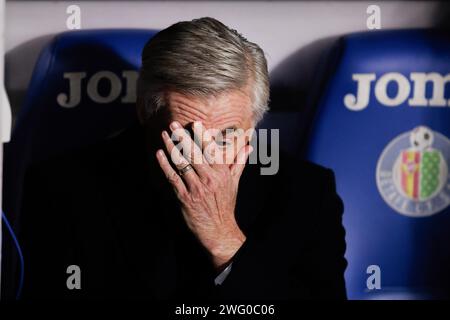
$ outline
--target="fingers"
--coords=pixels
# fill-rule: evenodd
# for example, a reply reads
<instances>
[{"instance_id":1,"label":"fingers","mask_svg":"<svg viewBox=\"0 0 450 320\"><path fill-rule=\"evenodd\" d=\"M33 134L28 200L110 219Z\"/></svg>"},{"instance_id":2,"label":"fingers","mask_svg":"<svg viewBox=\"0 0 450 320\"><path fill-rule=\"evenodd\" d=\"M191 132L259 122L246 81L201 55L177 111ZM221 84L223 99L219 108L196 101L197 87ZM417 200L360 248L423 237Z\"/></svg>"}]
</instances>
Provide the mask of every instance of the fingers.
<instances>
[{"instance_id":1,"label":"fingers","mask_svg":"<svg viewBox=\"0 0 450 320\"><path fill-rule=\"evenodd\" d=\"M175 165L178 170L180 170L190 164L188 160L183 156L178 148L174 144L172 140L166 131L162 131L162 137L163 141L167 150L170 155L172 161ZM191 170L182 175L189 185L196 183L198 179L197 175L194 170Z\"/></svg>"},{"instance_id":2,"label":"fingers","mask_svg":"<svg viewBox=\"0 0 450 320\"><path fill-rule=\"evenodd\" d=\"M206 129L200 121L195 121L193 124L193 130L195 137L199 142L202 149L204 149L209 143L213 141L212 135L211 135L210 131Z\"/></svg>"},{"instance_id":3,"label":"fingers","mask_svg":"<svg viewBox=\"0 0 450 320\"><path fill-rule=\"evenodd\" d=\"M241 148L236 157L235 162L231 165L230 170L231 170L231 174L235 179L239 180L244 169L248 158L250 154L253 150L253 147L250 145L245 145L245 146Z\"/></svg>"},{"instance_id":4,"label":"fingers","mask_svg":"<svg viewBox=\"0 0 450 320\"><path fill-rule=\"evenodd\" d=\"M200 141L200 143L204 157L212 168L223 170L227 167L229 168L234 161L236 155L235 148L235 134L228 131L224 133L221 129L213 128L206 129L200 121L196 121L193 125L193 129L196 140Z\"/></svg>"},{"instance_id":5,"label":"fingers","mask_svg":"<svg viewBox=\"0 0 450 320\"><path fill-rule=\"evenodd\" d=\"M214 140L210 130L207 130L200 121L195 121L193 124L193 130L195 137L195 138L199 143L201 147L204 157L208 162L210 164L214 162L214 152L211 152L211 150L214 145Z\"/></svg>"},{"instance_id":6,"label":"fingers","mask_svg":"<svg viewBox=\"0 0 450 320\"><path fill-rule=\"evenodd\" d=\"M199 180L205 182L213 176L214 169L219 170L229 170L232 176L239 179L245 167L249 155L253 150L252 146L234 142L229 148L231 151L231 158L227 160L232 165L223 165L222 161L216 161L215 156L223 156L217 148L215 141L210 131L205 128L202 123L198 121L193 124L193 128L195 139L199 141L199 146L194 142L189 134L179 123L174 121L170 125L173 135L180 143L176 146L166 131L163 131L162 136L165 146L173 162L179 170L192 163L195 170L188 171L183 177L186 181L189 188L195 185ZM216 154L206 151L211 145ZM241 142L245 141L242 134ZM236 151L239 151L235 157L234 155ZM181 147L182 152L178 148Z\"/></svg>"},{"instance_id":7,"label":"fingers","mask_svg":"<svg viewBox=\"0 0 450 320\"><path fill-rule=\"evenodd\" d=\"M170 155L172 161L179 170L189 164L189 161L185 158L183 156L180 151L174 144L167 131L163 131L162 134L162 138L165 145L166 149Z\"/></svg>"},{"instance_id":8,"label":"fingers","mask_svg":"<svg viewBox=\"0 0 450 320\"><path fill-rule=\"evenodd\" d=\"M199 176L204 176L208 174L209 164L207 160L204 156L202 151L198 145L194 142L188 133L179 123L174 121L170 125L172 132L176 139L180 141L179 143L183 151L183 156L188 162L192 164Z\"/></svg>"},{"instance_id":9,"label":"fingers","mask_svg":"<svg viewBox=\"0 0 450 320\"><path fill-rule=\"evenodd\" d=\"M178 196L182 195L187 193L187 189L182 179L177 172L173 169L168 160L163 150L161 150L161 149L157 151L156 156L159 164L164 173L168 180L170 182Z\"/></svg>"},{"instance_id":10,"label":"fingers","mask_svg":"<svg viewBox=\"0 0 450 320\"><path fill-rule=\"evenodd\" d=\"M244 131L243 129L237 129L236 132L236 136L235 142L233 146L233 152L232 154L233 156L231 160L230 167L235 163L238 156L239 151L246 145L248 144L248 139L247 135ZM245 158L244 163L246 160Z\"/></svg>"}]
</instances>

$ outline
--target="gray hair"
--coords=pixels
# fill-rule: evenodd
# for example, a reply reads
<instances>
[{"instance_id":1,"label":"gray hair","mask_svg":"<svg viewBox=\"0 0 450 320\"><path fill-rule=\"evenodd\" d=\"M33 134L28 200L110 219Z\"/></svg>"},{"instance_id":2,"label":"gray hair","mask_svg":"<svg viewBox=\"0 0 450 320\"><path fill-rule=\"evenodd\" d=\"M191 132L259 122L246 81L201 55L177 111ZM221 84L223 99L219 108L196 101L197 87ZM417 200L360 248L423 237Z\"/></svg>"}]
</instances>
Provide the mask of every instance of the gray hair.
<instances>
[{"instance_id":1,"label":"gray hair","mask_svg":"<svg viewBox=\"0 0 450 320\"><path fill-rule=\"evenodd\" d=\"M268 110L269 96L269 84L267 62L263 51L257 44L250 42L235 30L228 27L214 18L204 17L203 18L179 22L161 31L148 41L142 52L142 64L137 85L137 111L141 123L145 123L152 114L162 107L166 105L164 92L170 89L180 93L205 98L218 95L232 89L241 89L247 86L251 86L253 90L252 97L252 107L255 124L261 120L264 114Z\"/></svg>"}]
</instances>

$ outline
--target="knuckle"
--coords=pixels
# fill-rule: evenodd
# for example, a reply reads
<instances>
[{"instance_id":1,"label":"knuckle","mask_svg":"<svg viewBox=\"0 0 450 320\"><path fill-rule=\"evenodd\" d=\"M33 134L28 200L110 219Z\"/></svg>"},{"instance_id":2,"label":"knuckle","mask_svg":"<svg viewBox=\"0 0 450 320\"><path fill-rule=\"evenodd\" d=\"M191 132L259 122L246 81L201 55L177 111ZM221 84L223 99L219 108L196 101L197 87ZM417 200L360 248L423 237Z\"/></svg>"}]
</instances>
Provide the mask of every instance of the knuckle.
<instances>
[{"instance_id":1,"label":"knuckle","mask_svg":"<svg viewBox=\"0 0 450 320\"><path fill-rule=\"evenodd\" d=\"M205 197L205 193L204 189L197 185L194 185L191 189L190 196L191 194L191 199L193 203L197 203L203 201L204 197Z\"/></svg>"},{"instance_id":2,"label":"knuckle","mask_svg":"<svg viewBox=\"0 0 450 320\"><path fill-rule=\"evenodd\" d=\"M179 184L181 178L180 177L176 172L171 172L173 173L169 174L167 178L169 182L173 185L175 185Z\"/></svg>"},{"instance_id":3,"label":"knuckle","mask_svg":"<svg viewBox=\"0 0 450 320\"><path fill-rule=\"evenodd\" d=\"M218 186L218 182L215 176L208 175L202 179L204 181L202 181L205 186L207 191L212 191L212 192L216 191L219 185Z\"/></svg>"},{"instance_id":4,"label":"knuckle","mask_svg":"<svg viewBox=\"0 0 450 320\"><path fill-rule=\"evenodd\" d=\"M219 188L220 184L218 179L214 177L209 180L209 186L207 186L211 189L209 190L217 191Z\"/></svg>"},{"instance_id":5,"label":"knuckle","mask_svg":"<svg viewBox=\"0 0 450 320\"><path fill-rule=\"evenodd\" d=\"M179 160L178 163L175 164L176 169L179 170L180 170L187 166L189 163L186 162L182 160Z\"/></svg>"},{"instance_id":6,"label":"knuckle","mask_svg":"<svg viewBox=\"0 0 450 320\"><path fill-rule=\"evenodd\" d=\"M223 170L218 170L217 173L217 180L221 182L225 182L228 178L228 176L227 171Z\"/></svg>"},{"instance_id":7,"label":"knuckle","mask_svg":"<svg viewBox=\"0 0 450 320\"><path fill-rule=\"evenodd\" d=\"M189 198L189 193L186 191L183 191L179 192L179 198L182 202L186 202Z\"/></svg>"}]
</instances>

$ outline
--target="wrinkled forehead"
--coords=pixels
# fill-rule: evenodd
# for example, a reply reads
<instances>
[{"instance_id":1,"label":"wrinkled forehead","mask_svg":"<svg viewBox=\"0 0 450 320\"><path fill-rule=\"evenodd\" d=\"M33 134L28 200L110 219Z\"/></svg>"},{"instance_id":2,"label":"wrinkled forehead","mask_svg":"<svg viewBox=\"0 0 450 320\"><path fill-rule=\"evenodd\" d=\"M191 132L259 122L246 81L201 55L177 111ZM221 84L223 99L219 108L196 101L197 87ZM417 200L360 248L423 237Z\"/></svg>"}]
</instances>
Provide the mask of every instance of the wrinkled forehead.
<instances>
[{"instance_id":1,"label":"wrinkled forehead","mask_svg":"<svg viewBox=\"0 0 450 320\"><path fill-rule=\"evenodd\" d=\"M172 91L166 93L166 101L170 116L170 121L176 121L180 122L182 126L187 126L196 121L201 121L207 129L217 129L222 130L226 128L242 128L246 129L252 126L253 121L252 104L252 100L249 93L245 90L230 90L213 97L203 98L187 95Z\"/></svg>"}]
</instances>

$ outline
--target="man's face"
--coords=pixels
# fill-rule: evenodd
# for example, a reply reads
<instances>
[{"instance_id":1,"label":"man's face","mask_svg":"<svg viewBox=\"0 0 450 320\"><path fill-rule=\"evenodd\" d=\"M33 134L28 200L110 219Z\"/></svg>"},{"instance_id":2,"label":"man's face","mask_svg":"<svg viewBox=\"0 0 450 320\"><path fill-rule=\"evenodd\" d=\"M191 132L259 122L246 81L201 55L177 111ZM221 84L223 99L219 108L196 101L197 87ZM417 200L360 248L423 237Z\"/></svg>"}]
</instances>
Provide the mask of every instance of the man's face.
<instances>
[{"instance_id":1,"label":"man's face","mask_svg":"<svg viewBox=\"0 0 450 320\"><path fill-rule=\"evenodd\" d=\"M213 152L215 157L224 163L231 164L234 160L237 153L249 140L249 134L254 125L251 106L252 102L247 88L240 90L233 90L223 93L216 97L211 97L207 99L184 95L176 92L167 92L166 97L169 113L169 124L173 121L177 121L185 128L191 131L194 122L200 121L207 132L202 135L203 143L205 139L210 139L205 143L210 146L208 149ZM215 144L208 144L211 142Z\"/></svg>"}]
</instances>

